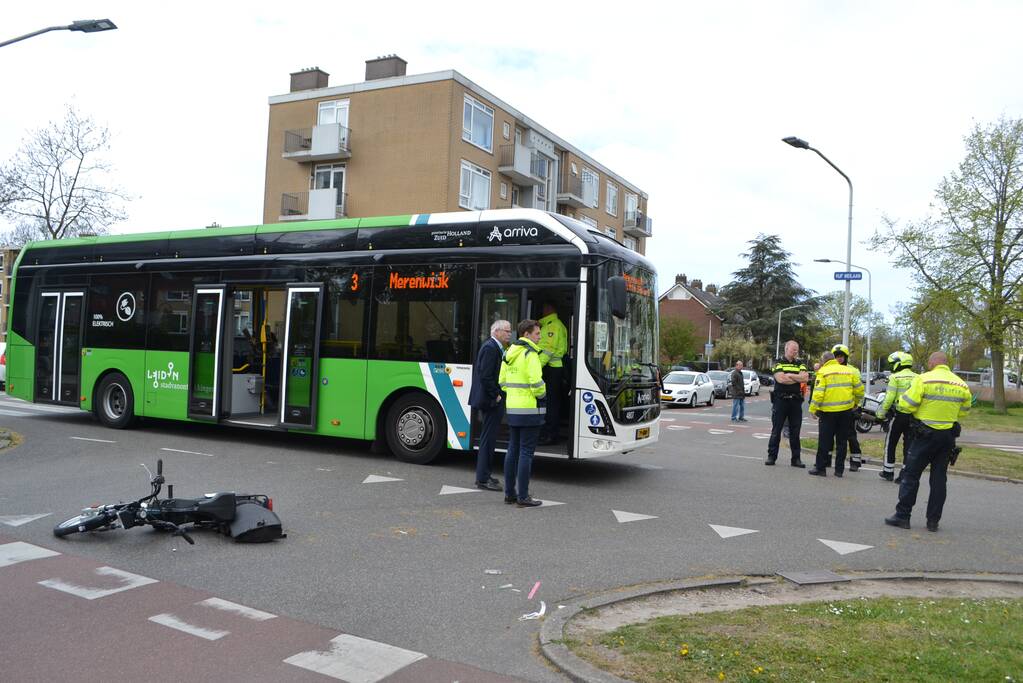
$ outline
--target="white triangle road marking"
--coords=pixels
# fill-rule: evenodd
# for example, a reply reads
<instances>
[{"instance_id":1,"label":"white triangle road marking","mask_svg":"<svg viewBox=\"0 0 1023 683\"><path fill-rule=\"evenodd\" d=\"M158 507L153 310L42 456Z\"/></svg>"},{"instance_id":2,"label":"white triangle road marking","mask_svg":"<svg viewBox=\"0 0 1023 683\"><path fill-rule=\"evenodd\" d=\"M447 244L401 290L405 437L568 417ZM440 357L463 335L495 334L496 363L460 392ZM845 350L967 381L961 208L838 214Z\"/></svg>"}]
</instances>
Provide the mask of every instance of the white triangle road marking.
<instances>
[{"instance_id":1,"label":"white triangle road marking","mask_svg":"<svg viewBox=\"0 0 1023 683\"><path fill-rule=\"evenodd\" d=\"M404 481L403 479L371 474L366 477L362 482L363 484L370 483L392 482L395 481Z\"/></svg>"},{"instance_id":2,"label":"white triangle road marking","mask_svg":"<svg viewBox=\"0 0 1023 683\"><path fill-rule=\"evenodd\" d=\"M624 523L657 518L657 516L648 515L615 510L612 511L616 519L620 523Z\"/></svg>"},{"instance_id":3,"label":"white triangle road marking","mask_svg":"<svg viewBox=\"0 0 1023 683\"><path fill-rule=\"evenodd\" d=\"M719 525L709 524L709 525L722 539L749 534L758 533L758 530L756 530Z\"/></svg>"},{"instance_id":4,"label":"white triangle road marking","mask_svg":"<svg viewBox=\"0 0 1023 683\"><path fill-rule=\"evenodd\" d=\"M61 555L61 553L20 541L15 542L0 544L0 568L26 561Z\"/></svg>"},{"instance_id":5,"label":"white triangle road marking","mask_svg":"<svg viewBox=\"0 0 1023 683\"><path fill-rule=\"evenodd\" d=\"M471 493L480 492L482 489L474 488L466 488L447 485L443 485L438 495L448 495L464 493Z\"/></svg>"},{"instance_id":6,"label":"white triangle road marking","mask_svg":"<svg viewBox=\"0 0 1023 683\"><path fill-rule=\"evenodd\" d=\"M566 503L550 500L539 499L542 503L540 507L547 507L554 506L563 505Z\"/></svg>"},{"instance_id":7,"label":"white triangle road marking","mask_svg":"<svg viewBox=\"0 0 1023 683\"><path fill-rule=\"evenodd\" d=\"M845 555L856 552L873 548L875 546L823 539L816 539L841 555Z\"/></svg>"},{"instance_id":8,"label":"white triangle road marking","mask_svg":"<svg viewBox=\"0 0 1023 683\"><path fill-rule=\"evenodd\" d=\"M2 523L12 527L17 527L44 517L48 516L53 513L42 513L44 514L24 515L0 516L0 523Z\"/></svg>"}]
</instances>

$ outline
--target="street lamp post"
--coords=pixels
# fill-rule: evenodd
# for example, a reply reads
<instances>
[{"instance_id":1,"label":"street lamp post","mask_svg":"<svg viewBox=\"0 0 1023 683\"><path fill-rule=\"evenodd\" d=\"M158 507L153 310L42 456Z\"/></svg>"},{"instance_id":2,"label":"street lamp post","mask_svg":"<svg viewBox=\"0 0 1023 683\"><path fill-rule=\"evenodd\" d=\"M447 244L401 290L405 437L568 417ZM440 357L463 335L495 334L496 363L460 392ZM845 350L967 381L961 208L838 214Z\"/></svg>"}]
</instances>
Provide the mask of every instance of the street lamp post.
<instances>
[{"instance_id":1,"label":"street lamp post","mask_svg":"<svg viewBox=\"0 0 1023 683\"><path fill-rule=\"evenodd\" d=\"M847 181L849 188L849 198L846 271L852 267L851 260L853 201L853 186L849 177L823 154L804 140L794 136L783 138L784 143L799 149L808 149L814 152L824 160ZM848 345L850 330L850 302L851 298L850 281L846 279L845 286L844 311L843 318L843 344Z\"/></svg>"},{"instance_id":2,"label":"street lamp post","mask_svg":"<svg viewBox=\"0 0 1023 683\"><path fill-rule=\"evenodd\" d=\"M0 48L50 31L63 30L76 31L89 33L116 29L117 27L113 22L108 19L99 19L97 20L81 20L75 21L68 25L53 26L38 30L0 43Z\"/></svg>"},{"instance_id":3,"label":"street lamp post","mask_svg":"<svg viewBox=\"0 0 1023 683\"><path fill-rule=\"evenodd\" d=\"M780 358L780 335L781 321L782 313L785 311L808 306L807 304L802 304L784 308L779 310L778 317L778 324L776 342L776 351L775 358Z\"/></svg>"},{"instance_id":4,"label":"street lamp post","mask_svg":"<svg viewBox=\"0 0 1023 683\"><path fill-rule=\"evenodd\" d=\"M871 341L872 335L872 325L868 321L867 336L867 392L869 393L871 387L872 359ZM860 269L866 272L868 276L868 310L872 315L872 274L868 268L854 264L848 264L852 267ZM840 261L829 259L814 259L815 262L828 263L841 263ZM847 279L847 286L849 282Z\"/></svg>"}]
</instances>

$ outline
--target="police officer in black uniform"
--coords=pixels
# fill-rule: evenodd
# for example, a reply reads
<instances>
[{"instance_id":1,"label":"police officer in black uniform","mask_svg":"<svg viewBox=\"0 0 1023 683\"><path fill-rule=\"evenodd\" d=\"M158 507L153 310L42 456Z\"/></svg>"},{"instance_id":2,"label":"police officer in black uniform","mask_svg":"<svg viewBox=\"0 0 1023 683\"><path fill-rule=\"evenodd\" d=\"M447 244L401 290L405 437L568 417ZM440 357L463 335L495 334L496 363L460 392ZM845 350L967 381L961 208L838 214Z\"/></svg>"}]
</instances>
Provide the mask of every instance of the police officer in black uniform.
<instances>
[{"instance_id":1,"label":"police officer in black uniform","mask_svg":"<svg viewBox=\"0 0 1023 683\"><path fill-rule=\"evenodd\" d=\"M788 340L784 348L784 357L778 360L772 370L775 382L772 393L772 428L765 465L773 466L777 460L783 426L788 425L791 454L791 466L801 468L806 466L801 460L800 434L803 398L799 384L807 382L809 378L806 366L798 360L799 346L795 340Z\"/></svg>"}]
</instances>

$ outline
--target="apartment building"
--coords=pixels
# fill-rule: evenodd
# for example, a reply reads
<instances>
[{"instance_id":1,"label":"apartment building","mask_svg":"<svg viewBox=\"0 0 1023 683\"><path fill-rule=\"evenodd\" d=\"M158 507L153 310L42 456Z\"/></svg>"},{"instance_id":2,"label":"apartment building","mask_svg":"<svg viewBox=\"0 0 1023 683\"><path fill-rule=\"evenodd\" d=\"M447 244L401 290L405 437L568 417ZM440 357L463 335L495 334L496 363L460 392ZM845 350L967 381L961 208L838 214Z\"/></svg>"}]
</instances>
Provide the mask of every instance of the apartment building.
<instances>
[{"instance_id":1,"label":"apartment building","mask_svg":"<svg viewBox=\"0 0 1023 683\"><path fill-rule=\"evenodd\" d=\"M574 217L644 254L652 223L647 214L647 193L455 70L406 76L406 62L395 55L366 61L366 82L330 87L328 74L317 67L292 73L290 93L270 97L263 223L333 218L522 207L537 208Z\"/></svg>"},{"instance_id":2,"label":"apartment building","mask_svg":"<svg viewBox=\"0 0 1023 683\"><path fill-rule=\"evenodd\" d=\"M14 265L21 249L2 248L0 252L0 341L6 342L9 318L11 283L12 285L12 273Z\"/></svg>"}]
</instances>

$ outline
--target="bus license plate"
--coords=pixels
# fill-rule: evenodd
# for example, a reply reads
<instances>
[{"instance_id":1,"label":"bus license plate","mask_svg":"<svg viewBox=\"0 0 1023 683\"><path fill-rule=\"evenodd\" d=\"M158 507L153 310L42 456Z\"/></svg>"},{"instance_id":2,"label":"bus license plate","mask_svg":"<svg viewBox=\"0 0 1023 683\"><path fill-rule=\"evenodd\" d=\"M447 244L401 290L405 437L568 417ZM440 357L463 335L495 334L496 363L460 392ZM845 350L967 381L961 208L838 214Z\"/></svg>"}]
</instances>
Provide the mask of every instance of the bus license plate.
<instances>
[{"instance_id":1,"label":"bus license plate","mask_svg":"<svg viewBox=\"0 0 1023 683\"><path fill-rule=\"evenodd\" d=\"M638 440L648 438L650 435L650 427L638 429L636 431L636 439Z\"/></svg>"}]
</instances>

